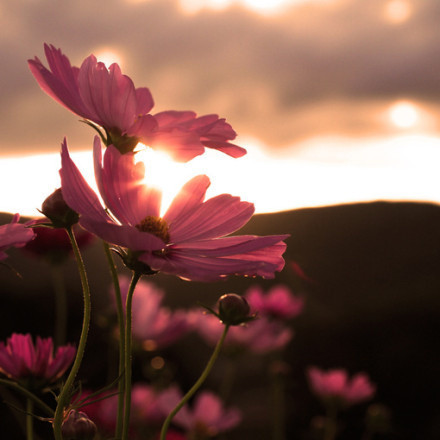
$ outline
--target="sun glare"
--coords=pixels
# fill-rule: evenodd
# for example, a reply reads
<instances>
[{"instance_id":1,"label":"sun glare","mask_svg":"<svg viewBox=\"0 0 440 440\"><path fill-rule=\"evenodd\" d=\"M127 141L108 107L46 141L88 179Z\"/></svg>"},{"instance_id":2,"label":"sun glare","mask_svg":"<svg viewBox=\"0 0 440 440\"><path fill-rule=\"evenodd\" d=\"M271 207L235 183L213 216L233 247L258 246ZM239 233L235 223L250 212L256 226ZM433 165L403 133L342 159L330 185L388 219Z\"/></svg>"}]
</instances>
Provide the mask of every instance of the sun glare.
<instances>
[{"instance_id":1,"label":"sun glare","mask_svg":"<svg viewBox=\"0 0 440 440\"><path fill-rule=\"evenodd\" d=\"M98 48L98 49L94 51L94 56L95 55L98 61L103 62L108 68L112 63L116 63L119 65L123 64L122 63L122 57L119 53L114 50L110 48L105 47L103 48Z\"/></svg>"},{"instance_id":2,"label":"sun glare","mask_svg":"<svg viewBox=\"0 0 440 440\"><path fill-rule=\"evenodd\" d=\"M388 114L390 121L395 127L403 129L414 128L420 123L421 119L421 115L419 110L417 106L411 102L405 101L399 101L391 106L388 111Z\"/></svg>"},{"instance_id":3,"label":"sun glare","mask_svg":"<svg viewBox=\"0 0 440 440\"><path fill-rule=\"evenodd\" d=\"M266 15L281 12L285 6L286 7L293 5L313 2L326 3L336 0L180 0L180 6L185 13L192 14L197 13L204 9L219 10L223 10L233 5L240 5L250 10Z\"/></svg>"},{"instance_id":4,"label":"sun glare","mask_svg":"<svg viewBox=\"0 0 440 440\"><path fill-rule=\"evenodd\" d=\"M384 13L385 18L390 22L394 24L398 24L402 23L406 21L411 17L412 13L412 9L408 1L404 0L392 0L387 2L385 6Z\"/></svg>"},{"instance_id":5,"label":"sun glare","mask_svg":"<svg viewBox=\"0 0 440 440\"><path fill-rule=\"evenodd\" d=\"M159 187L163 192L163 212L185 182L197 175L206 174L212 181L206 197L228 193L255 204L256 213L276 212L299 208L377 200L406 200L439 202L440 196L438 185L438 164L440 160L440 140L436 137L406 134L385 139L365 139L359 142L344 138L332 139L316 139L288 149L281 155L275 156L268 153L269 148L252 139L239 139L237 143L248 148L248 154L240 159L234 159L218 152L210 150L186 164L176 163L163 154L143 147L136 157L146 164L146 183ZM38 210L46 197L60 186L58 171L60 164L59 153L33 156L4 158L0 160L0 186L11 189L2 193L0 212L18 213L29 216L40 216ZM96 188L93 175L92 153L88 151L70 154L92 188Z\"/></svg>"}]
</instances>

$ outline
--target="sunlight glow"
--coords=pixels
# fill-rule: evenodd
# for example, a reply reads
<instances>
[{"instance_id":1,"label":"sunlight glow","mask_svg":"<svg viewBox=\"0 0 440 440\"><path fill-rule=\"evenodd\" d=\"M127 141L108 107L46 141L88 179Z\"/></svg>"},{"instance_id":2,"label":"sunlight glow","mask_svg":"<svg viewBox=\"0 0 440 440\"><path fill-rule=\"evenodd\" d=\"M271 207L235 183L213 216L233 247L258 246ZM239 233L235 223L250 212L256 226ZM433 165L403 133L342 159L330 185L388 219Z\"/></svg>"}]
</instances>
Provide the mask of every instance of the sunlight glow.
<instances>
[{"instance_id":1,"label":"sunlight glow","mask_svg":"<svg viewBox=\"0 0 440 440\"><path fill-rule=\"evenodd\" d=\"M333 3L337 0L179 0L181 8L186 14L194 14L200 12L201 10L208 9L219 11L234 5L239 5L256 12L266 15L282 12L284 8L289 6L307 3Z\"/></svg>"},{"instance_id":2,"label":"sunlight glow","mask_svg":"<svg viewBox=\"0 0 440 440\"><path fill-rule=\"evenodd\" d=\"M389 118L392 124L399 128L411 128L416 126L420 121L420 113L417 106L410 102L405 101L401 101L392 105L389 111Z\"/></svg>"},{"instance_id":3,"label":"sunlight glow","mask_svg":"<svg viewBox=\"0 0 440 440\"><path fill-rule=\"evenodd\" d=\"M383 139L366 139L354 141L346 138L320 138L309 140L284 151L282 155L275 157L267 153L268 147L253 139L239 139L237 143L248 148L248 154L240 159L233 159L216 151L209 151L186 164L173 163L164 154L149 150L138 153L138 159L146 162L146 182L163 188L164 193L163 208L165 209L183 184L195 175L206 174L211 178L211 186L208 190L207 197L223 193L230 193L255 204L257 213L282 211L299 208L377 200L398 200L440 202L440 189L438 175L440 160L440 138L414 134ZM40 216L38 209L45 198L60 185L58 170L60 166L59 153L33 156L4 158L0 160L0 186L10 189L2 194L0 212L19 213L30 216ZM96 188L93 176L92 152L71 153L73 159L92 187Z\"/></svg>"},{"instance_id":4,"label":"sunlight glow","mask_svg":"<svg viewBox=\"0 0 440 440\"><path fill-rule=\"evenodd\" d=\"M404 22L408 20L411 16L413 11L408 1L404 0L390 0L386 5L384 11L385 18L390 22L394 24L399 24Z\"/></svg>"},{"instance_id":5,"label":"sunlight glow","mask_svg":"<svg viewBox=\"0 0 440 440\"><path fill-rule=\"evenodd\" d=\"M95 55L98 61L103 62L108 68L111 64L116 63L120 66L121 66L122 62L122 56L114 50L105 46L94 51L94 55Z\"/></svg>"}]
</instances>

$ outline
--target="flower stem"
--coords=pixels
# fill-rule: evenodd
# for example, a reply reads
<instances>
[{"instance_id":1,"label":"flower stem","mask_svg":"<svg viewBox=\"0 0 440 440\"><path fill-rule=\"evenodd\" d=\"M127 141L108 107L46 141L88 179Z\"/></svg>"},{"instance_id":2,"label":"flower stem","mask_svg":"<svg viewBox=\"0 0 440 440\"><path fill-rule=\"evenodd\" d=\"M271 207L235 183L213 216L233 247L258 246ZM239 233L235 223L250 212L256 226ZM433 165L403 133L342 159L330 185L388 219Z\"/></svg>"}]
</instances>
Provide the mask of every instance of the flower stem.
<instances>
[{"instance_id":1,"label":"flower stem","mask_svg":"<svg viewBox=\"0 0 440 440\"><path fill-rule=\"evenodd\" d=\"M26 406L26 440L33 440L33 401L32 399L28 397L27 399Z\"/></svg>"},{"instance_id":2,"label":"flower stem","mask_svg":"<svg viewBox=\"0 0 440 440\"><path fill-rule=\"evenodd\" d=\"M103 241L104 248L111 274L114 287L119 333L119 365L118 372L119 376L118 389L118 404L116 425L115 432L115 439L121 438L122 432L122 427L124 408L125 380L123 373L125 365L125 331L124 314L121 294L120 287L116 265L115 264L111 253L109 244Z\"/></svg>"},{"instance_id":3,"label":"flower stem","mask_svg":"<svg viewBox=\"0 0 440 440\"><path fill-rule=\"evenodd\" d=\"M199 378L191 388L185 395L177 405L170 413L164 422L162 428L160 436L160 440L166 440L166 435L170 424L173 418L179 411L196 392L200 387L206 379L210 372L219 354L225 339L230 326L226 324L220 339L217 344L204 370Z\"/></svg>"},{"instance_id":4,"label":"flower stem","mask_svg":"<svg viewBox=\"0 0 440 440\"><path fill-rule=\"evenodd\" d=\"M122 440L128 440L129 423L130 419L131 399L132 351L132 301L134 290L142 274L134 270L126 299L126 307L125 314L126 312L125 324L125 353L124 357L125 365L125 400L123 424L122 436Z\"/></svg>"},{"instance_id":5,"label":"flower stem","mask_svg":"<svg viewBox=\"0 0 440 440\"><path fill-rule=\"evenodd\" d=\"M6 386L16 390L25 396L28 400L32 400L48 417L53 417L54 411L50 407L31 392L17 383L9 380L0 378L0 383Z\"/></svg>"},{"instance_id":6,"label":"flower stem","mask_svg":"<svg viewBox=\"0 0 440 440\"><path fill-rule=\"evenodd\" d=\"M54 436L56 440L62 440L61 426L63 421L64 409L67 406L73 384L81 364L84 354L90 322L91 310L90 292L85 267L72 229L71 227L66 229L70 240L77 264L83 292L84 307L84 311L82 327L80 338L74 363L57 399L57 405L54 416L53 423Z\"/></svg>"}]
</instances>

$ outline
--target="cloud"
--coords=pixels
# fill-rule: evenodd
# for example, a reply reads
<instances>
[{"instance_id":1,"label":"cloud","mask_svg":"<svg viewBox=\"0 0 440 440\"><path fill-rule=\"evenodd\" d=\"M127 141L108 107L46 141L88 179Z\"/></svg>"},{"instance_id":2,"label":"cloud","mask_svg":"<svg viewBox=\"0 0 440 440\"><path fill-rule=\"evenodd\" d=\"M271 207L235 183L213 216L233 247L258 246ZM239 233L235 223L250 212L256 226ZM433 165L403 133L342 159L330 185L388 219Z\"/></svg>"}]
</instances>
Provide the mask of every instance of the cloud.
<instances>
[{"instance_id":1,"label":"cloud","mask_svg":"<svg viewBox=\"0 0 440 440\"><path fill-rule=\"evenodd\" d=\"M397 99L410 99L438 114L440 98L440 58L437 54L440 40L436 18L440 12L438 0L408 1L412 12L408 20L397 24L385 18L385 0L336 0L325 2L306 2L292 6L279 15L264 16L237 6L221 11L202 10L196 14L184 15L177 0L151 0L136 4L121 0L60 2L55 0L19 0L2 5L0 13L4 26L0 49L2 71L0 123L2 151L28 152L34 149L57 150L63 136L67 135L73 146L84 147L90 145L91 131L77 122L78 118L66 111L40 91L27 68L26 59L43 55L43 41L59 46L77 66L84 57L104 46L113 48L123 55L122 70L132 77L137 86L149 86L155 99L157 111L168 109L192 109L200 113L217 113L226 118L241 135L257 137L273 147L289 145L308 137L326 134L370 135L386 133L389 128L378 115ZM438 129L438 117L434 117L433 129Z\"/></svg>"}]
</instances>

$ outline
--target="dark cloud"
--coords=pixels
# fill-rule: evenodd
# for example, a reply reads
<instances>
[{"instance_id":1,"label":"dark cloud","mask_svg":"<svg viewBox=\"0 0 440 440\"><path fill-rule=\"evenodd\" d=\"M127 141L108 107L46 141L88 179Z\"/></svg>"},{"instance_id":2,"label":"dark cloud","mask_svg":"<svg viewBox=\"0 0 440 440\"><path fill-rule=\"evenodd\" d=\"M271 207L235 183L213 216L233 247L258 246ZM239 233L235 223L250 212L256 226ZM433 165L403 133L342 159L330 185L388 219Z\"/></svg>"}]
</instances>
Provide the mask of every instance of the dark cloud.
<instances>
[{"instance_id":1,"label":"dark cloud","mask_svg":"<svg viewBox=\"0 0 440 440\"><path fill-rule=\"evenodd\" d=\"M312 2L294 6L278 16L265 17L238 7L219 12L206 10L192 15L183 15L176 0L151 0L140 3L111 0L105 2L41 0L17 0L2 5L1 14L4 25L0 47L2 63L1 110L2 151L56 150L63 136L67 135L73 144L84 146L90 142L90 130L79 125L75 116L64 110L41 92L27 69L26 60L36 55L42 58L44 41L62 48L74 64L79 64L85 56L103 46L110 46L124 54L123 70L132 77L137 86L149 86L155 98L157 111L168 109L192 109L200 113L218 113L227 118L240 134L258 137L271 146L287 145L305 137L328 133L347 134L378 134L388 130L377 115L396 99L413 99L437 112L440 92L440 58L437 54L440 41L437 18L440 13L440 4L437 0L409 1L412 11L411 19L399 24L392 24L384 18L385 0L341 0L333 2ZM434 127L439 124L434 114Z\"/></svg>"}]
</instances>

